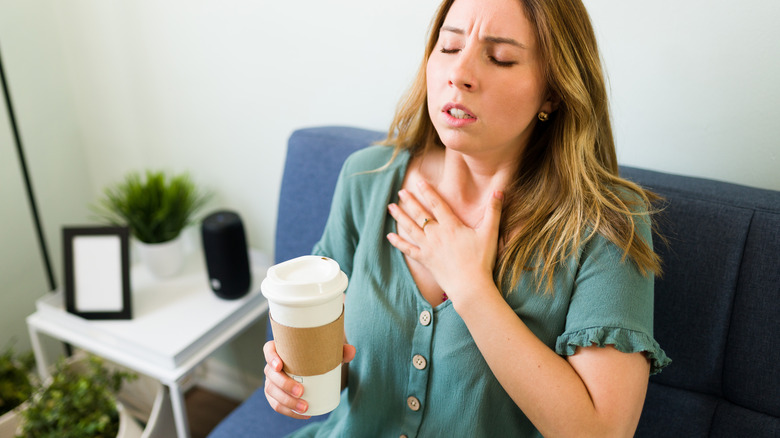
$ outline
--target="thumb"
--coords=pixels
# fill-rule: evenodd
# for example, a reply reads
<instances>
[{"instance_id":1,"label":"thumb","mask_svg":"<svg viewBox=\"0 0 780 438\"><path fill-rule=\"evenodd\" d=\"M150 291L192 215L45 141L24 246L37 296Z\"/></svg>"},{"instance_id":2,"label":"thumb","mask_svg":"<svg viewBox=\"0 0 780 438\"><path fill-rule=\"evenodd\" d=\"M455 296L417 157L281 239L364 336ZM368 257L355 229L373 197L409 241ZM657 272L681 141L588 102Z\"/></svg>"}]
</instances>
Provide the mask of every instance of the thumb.
<instances>
[{"instance_id":1,"label":"thumb","mask_svg":"<svg viewBox=\"0 0 780 438\"><path fill-rule=\"evenodd\" d=\"M348 344L344 344L343 353L343 363L347 363L351 362L354 358L356 354L356 348L352 345Z\"/></svg>"}]
</instances>

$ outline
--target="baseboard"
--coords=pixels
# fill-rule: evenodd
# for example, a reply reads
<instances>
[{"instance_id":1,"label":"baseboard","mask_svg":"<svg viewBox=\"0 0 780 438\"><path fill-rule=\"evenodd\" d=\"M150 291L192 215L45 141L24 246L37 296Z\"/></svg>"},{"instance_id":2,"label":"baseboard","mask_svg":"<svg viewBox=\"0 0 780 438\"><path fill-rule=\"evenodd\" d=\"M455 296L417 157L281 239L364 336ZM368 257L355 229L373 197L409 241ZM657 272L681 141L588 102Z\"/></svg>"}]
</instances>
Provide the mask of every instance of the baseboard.
<instances>
[{"instance_id":1,"label":"baseboard","mask_svg":"<svg viewBox=\"0 0 780 438\"><path fill-rule=\"evenodd\" d=\"M263 379L253 375L217 360L213 357L205 361L197 371L195 375L196 384L203 388L228 398L240 401L244 400L250 396L255 390L263 385Z\"/></svg>"}]
</instances>

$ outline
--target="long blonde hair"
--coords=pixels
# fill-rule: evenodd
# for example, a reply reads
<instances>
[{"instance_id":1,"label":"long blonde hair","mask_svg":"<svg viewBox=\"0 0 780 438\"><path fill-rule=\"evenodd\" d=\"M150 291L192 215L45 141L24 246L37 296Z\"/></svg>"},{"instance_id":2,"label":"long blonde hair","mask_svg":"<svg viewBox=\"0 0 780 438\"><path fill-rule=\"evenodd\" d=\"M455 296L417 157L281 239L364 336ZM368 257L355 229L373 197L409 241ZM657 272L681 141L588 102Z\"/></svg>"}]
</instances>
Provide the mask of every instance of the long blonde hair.
<instances>
[{"instance_id":1,"label":"long blonde hair","mask_svg":"<svg viewBox=\"0 0 780 438\"><path fill-rule=\"evenodd\" d=\"M535 270L538 291L544 285L545 292L553 293L553 273L585 242L598 233L618 246L643 275L660 274L660 260L648 242L636 235L637 222L646 219L658 197L629 181L620 178L610 120L606 88L595 36L586 10L580 0L518 0L523 4L527 17L535 29L549 93L561 101L547 122L536 124L513 181L506 189L500 231L505 244L497 260L495 275L500 287L508 280L513 290L524 271ZM428 115L426 77L427 60L437 44L439 31L454 0L445 0L440 6L431 26L423 60L411 88L399 104L384 144L396 146L394 156L403 148L415 155L442 144Z\"/></svg>"}]
</instances>

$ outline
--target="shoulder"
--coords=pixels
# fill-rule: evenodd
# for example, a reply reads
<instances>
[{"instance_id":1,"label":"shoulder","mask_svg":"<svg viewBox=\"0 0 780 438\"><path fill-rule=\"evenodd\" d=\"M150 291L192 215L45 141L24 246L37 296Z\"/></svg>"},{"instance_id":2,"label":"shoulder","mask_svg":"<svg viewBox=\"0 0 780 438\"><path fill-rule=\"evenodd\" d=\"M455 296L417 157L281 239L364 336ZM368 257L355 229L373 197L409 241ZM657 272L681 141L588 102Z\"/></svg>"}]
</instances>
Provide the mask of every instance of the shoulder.
<instances>
[{"instance_id":1,"label":"shoulder","mask_svg":"<svg viewBox=\"0 0 780 438\"><path fill-rule=\"evenodd\" d=\"M633 231L644 239L650 245L652 245L651 235L652 231L652 215L654 211L647 193L642 191L640 187L631 187L621 186L612 190L617 198L621 200L623 205L622 214L629 226ZM620 224L616 224L618 228Z\"/></svg>"},{"instance_id":2,"label":"shoulder","mask_svg":"<svg viewBox=\"0 0 780 438\"><path fill-rule=\"evenodd\" d=\"M359 207L384 194L389 193L389 189L398 185L398 181L403 179L409 155L407 151L401 150L396 155L392 146L373 145L354 152L346 159L340 174L335 197L342 203L350 203Z\"/></svg>"},{"instance_id":3,"label":"shoulder","mask_svg":"<svg viewBox=\"0 0 780 438\"><path fill-rule=\"evenodd\" d=\"M344 171L345 175L353 175L362 173L375 171L383 168L390 163L390 167L397 164L401 161L405 161L406 155L409 154L405 151L400 151L395 159L393 159L394 149L392 146L377 145L372 145L354 152L346 160L344 166Z\"/></svg>"},{"instance_id":4,"label":"shoulder","mask_svg":"<svg viewBox=\"0 0 780 438\"><path fill-rule=\"evenodd\" d=\"M340 177L342 189L353 195L358 195L359 197L372 196L378 191L385 191L389 185L395 184L398 179L402 179L406 169L409 155L407 151L403 150L394 155L394 148L390 146L373 145L355 152L348 157L343 166Z\"/></svg>"}]
</instances>

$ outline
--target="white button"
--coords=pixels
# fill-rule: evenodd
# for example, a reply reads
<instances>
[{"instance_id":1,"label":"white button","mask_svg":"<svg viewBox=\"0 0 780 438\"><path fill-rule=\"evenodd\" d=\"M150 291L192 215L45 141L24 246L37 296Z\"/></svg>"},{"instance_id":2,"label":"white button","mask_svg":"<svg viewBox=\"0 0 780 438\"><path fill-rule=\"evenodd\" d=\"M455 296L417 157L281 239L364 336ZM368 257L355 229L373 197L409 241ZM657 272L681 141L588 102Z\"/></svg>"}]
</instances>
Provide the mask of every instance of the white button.
<instances>
[{"instance_id":1,"label":"white button","mask_svg":"<svg viewBox=\"0 0 780 438\"><path fill-rule=\"evenodd\" d=\"M416 369L421 370L422 370L426 367L427 363L427 361L424 356L418 354L413 357L413 365Z\"/></svg>"},{"instance_id":2,"label":"white button","mask_svg":"<svg viewBox=\"0 0 780 438\"><path fill-rule=\"evenodd\" d=\"M431 321L431 314L429 311L425 310L425 311L421 312L419 319L420 323L425 326L429 325Z\"/></svg>"},{"instance_id":3,"label":"white button","mask_svg":"<svg viewBox=\"0 0 780 438\"><path fill-rule=\"evenodd\" d=\"M419 400L415 397L414 396L410 396L407 400L407 404L410 410L417 412L420 408L420 404Z\"/></svg>"}]
</instances>

